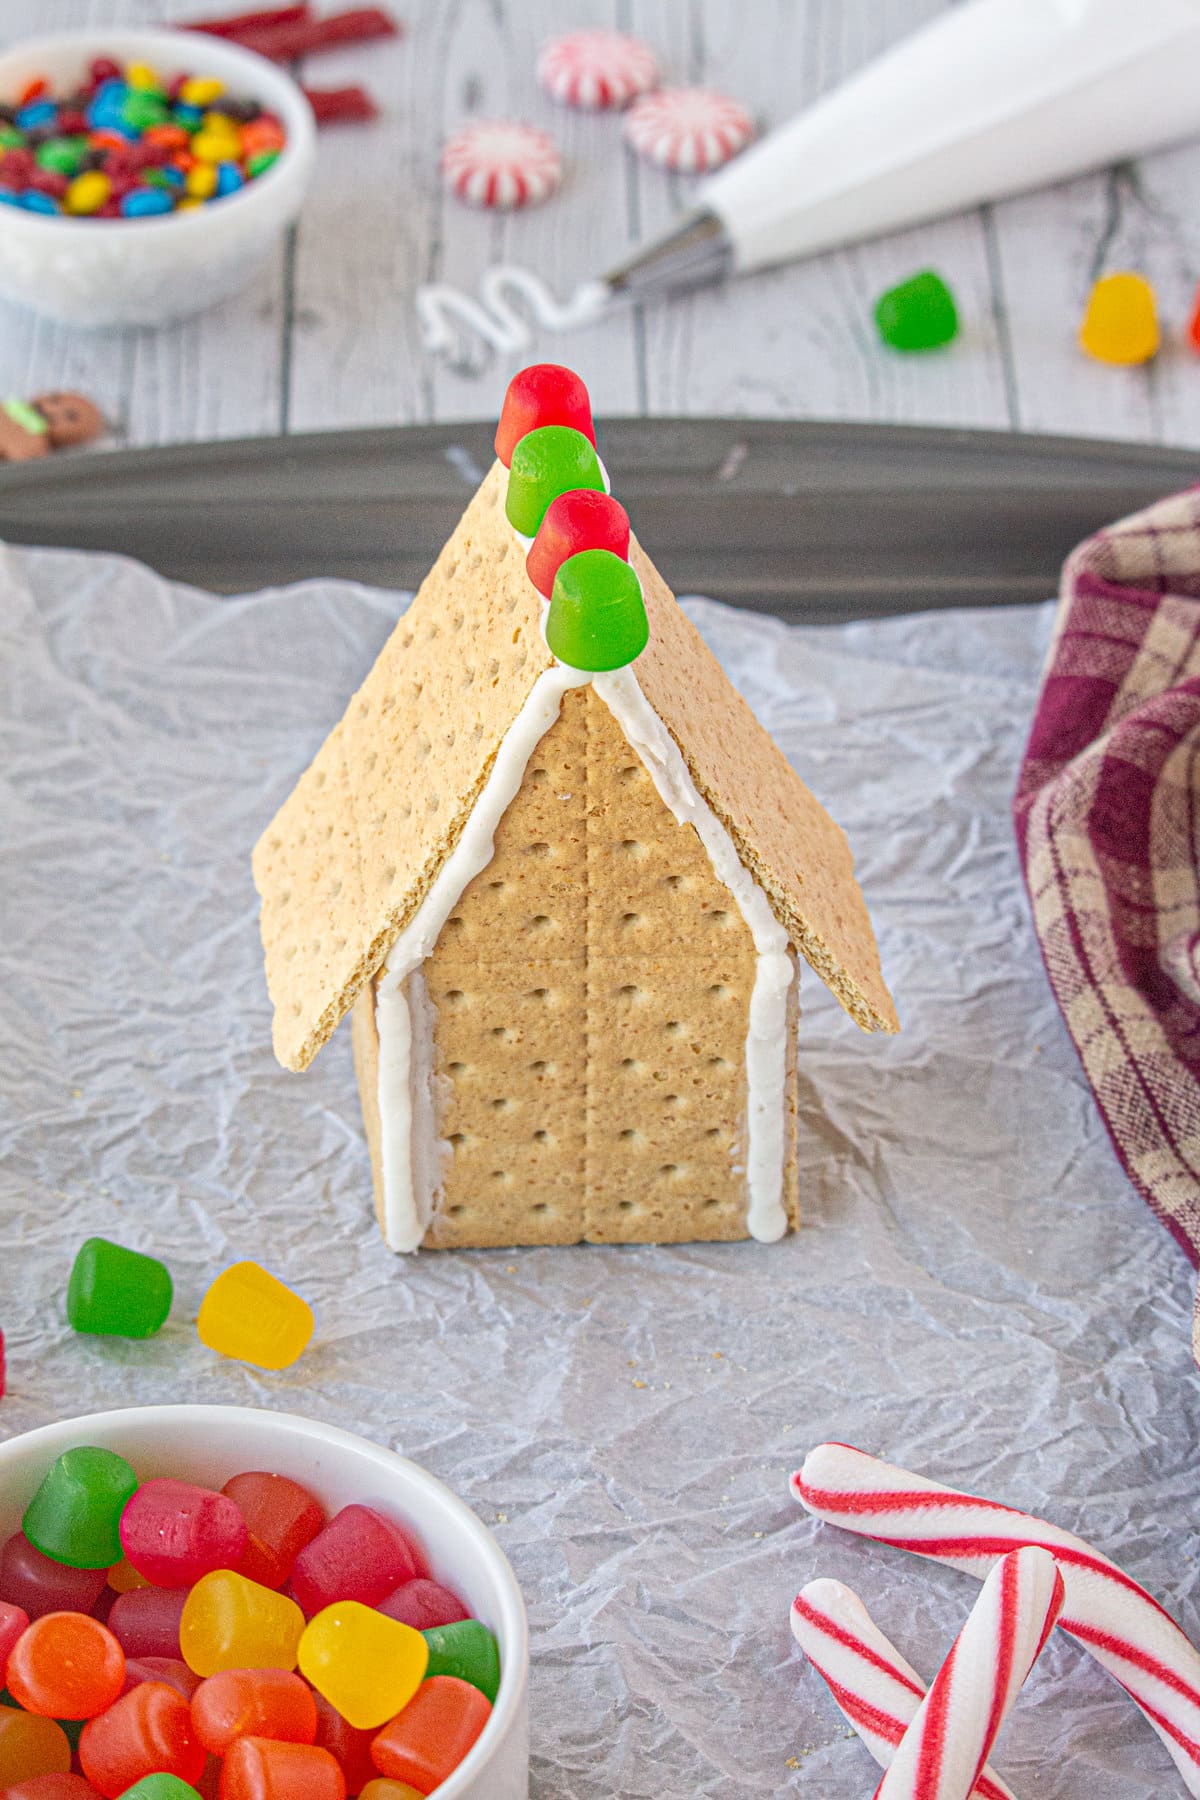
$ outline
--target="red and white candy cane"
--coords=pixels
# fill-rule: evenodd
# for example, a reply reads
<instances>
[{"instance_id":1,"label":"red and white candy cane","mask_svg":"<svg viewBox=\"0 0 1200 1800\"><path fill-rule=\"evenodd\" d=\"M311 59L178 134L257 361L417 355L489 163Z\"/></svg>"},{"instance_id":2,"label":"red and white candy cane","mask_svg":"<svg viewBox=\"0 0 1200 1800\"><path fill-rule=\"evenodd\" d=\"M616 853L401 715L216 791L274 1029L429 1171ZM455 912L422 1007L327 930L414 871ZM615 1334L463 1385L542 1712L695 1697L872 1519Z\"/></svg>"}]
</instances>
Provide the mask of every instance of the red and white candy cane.
<instances>
[{"instance_id":1,"label":"red and white candy cane","mask_svg":"<svg viewBox=\"0 0 1200 1800\"><path fill-rule=\"evenodd\" d=\"M446 140L440 162L445 182L458 197L475 206L509 210L538 203L554 192L562 178L561 156L552 137L540 129L512 121L490 121L467 126Z\"/></svg>"},{"instance_id":2,"label":"red and white candy cane","mask_svg":"<svg viewBox=\"0 0 1200 1800\"><path fill-rule=\"evenodd\" d=\"M875 1800L967 1800L974 1791L996 1737L1059 1616L1064 1600L1064 1581L1051 1554L1038 1546L1027 1546L1004 1555L989 1575L970 1615L896 1750L876 1791Z\"/></svg>"},{"instance_id":3,"label":"red and white candy cane","mask_svg":"<svg viewBox=\"0 0 1200 1800\"><path fill-rule=\"evenodd\" d=\"M558 102L586 110L618 109L657 86L658 70L655 54L644 44L627 34L605 29L584 29L553 40L544 46L538 58L537 71L541 86Z\"/></svg>"},{"instance_id":4,"label":"red and white candy cane","mask_svg":"<svg viewBox=\"0 0 1200 1800\"><path fill-rule=\"evenodd\" d=\"M1065 1578L1066 1600L1060 1622L1126 1690L1162 1738L1191 1795L1200 1797L1200 1654L1162 1607L1138 1583L1076 1536L1014 1509L956 1491L840 1444L823 1444L811 1451L791 1483L798 1501L817 1517L883 1543L929 1557L983 1578L1001 1555L1023 1545L1038 1544L1053 1554Z\"/></svg>"},{"instance_id":5,"label":"red and white candy cane","mask_svg":"<svg viewBox=\"0 0 1200 1800\"><path fill-rule=\"evenodd\" d=\"M925 1684L874 1622L859 1596L837 1580L820 1578L808 1583L792 1603L791 1626L795 1639L829 1688L833 1699L877 1763L886 1769L925 1695ZM973 1800L1016 1800L1011 1789L986 1765L972 1790Z\"/></svg>"}]
</instances>

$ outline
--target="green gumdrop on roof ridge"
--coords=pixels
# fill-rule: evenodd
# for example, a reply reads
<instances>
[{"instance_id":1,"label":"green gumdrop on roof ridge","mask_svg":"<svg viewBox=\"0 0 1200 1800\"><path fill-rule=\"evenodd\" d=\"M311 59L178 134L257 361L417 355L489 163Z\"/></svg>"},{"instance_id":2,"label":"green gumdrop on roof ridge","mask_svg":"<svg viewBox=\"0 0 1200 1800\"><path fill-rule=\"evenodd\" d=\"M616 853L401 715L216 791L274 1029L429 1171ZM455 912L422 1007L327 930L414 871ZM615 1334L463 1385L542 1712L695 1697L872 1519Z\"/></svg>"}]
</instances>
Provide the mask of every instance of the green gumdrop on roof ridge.
<instances>
[{"instance_id":1,"label":"green gumdrop on roof ridge","mask_svg":"<svg viewBox=\"0 0 1200 1800\"><path fill-rule=\"evenodd\" d=\"M579 670L600 673L629 665L644 650L649 638L649 627L639 579L627 561L604 548L581 551L564 561L557 572L546 621L545 636L549 648L560 661Z\"/></svg>"},{"instance_id":2,"label":"green gumdrop on roof ridge","mask_svg":"<svg viewBox=\"0 0 1200 1800\"><path fill-rule=\"evenodd\" d=\"M505 505L506 515L516 530L529 537L535 536L548 507L560 494L580 488L604 492L604 482L596 449L582 433L569 426L544 426L527 433L517 444L512 457Z\"/></svg>"}]
</instances>

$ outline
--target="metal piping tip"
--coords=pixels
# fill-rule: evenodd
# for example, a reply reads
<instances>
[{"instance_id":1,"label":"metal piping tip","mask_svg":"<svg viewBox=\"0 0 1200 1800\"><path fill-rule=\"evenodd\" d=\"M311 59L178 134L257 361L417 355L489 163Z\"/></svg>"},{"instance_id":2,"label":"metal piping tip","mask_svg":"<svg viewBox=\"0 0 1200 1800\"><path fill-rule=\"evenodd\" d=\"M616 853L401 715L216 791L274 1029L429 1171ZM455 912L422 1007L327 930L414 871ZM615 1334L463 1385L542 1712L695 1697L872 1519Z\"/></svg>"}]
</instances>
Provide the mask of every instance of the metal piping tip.
<instances>
[{"instance_id":1,"label":"metal piping tip","mask_svg":"<svg viewBox=\"0 0 1200 1800\"><path fill-rule=\"evenodd\" d=\"M733 271L733 245L720 219L712 211L702 210L688 215L676 228L642 248L602 278L612 298L633 302L721 280Z\"/></svg>"}]
</instances>

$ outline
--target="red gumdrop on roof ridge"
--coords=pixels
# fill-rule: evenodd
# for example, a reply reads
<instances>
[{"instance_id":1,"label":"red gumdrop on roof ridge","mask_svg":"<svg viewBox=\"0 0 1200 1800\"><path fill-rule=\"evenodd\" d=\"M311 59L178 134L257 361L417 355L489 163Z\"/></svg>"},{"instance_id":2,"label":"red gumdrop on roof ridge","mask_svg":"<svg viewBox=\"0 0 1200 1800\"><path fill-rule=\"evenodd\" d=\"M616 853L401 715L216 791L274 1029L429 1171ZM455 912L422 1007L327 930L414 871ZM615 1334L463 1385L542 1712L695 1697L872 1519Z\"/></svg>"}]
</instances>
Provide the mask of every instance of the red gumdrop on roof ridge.
<instances>
[{"instance_id":1,"label":"red gumdrop on roof ridge","mask_svg":"<svg viewBox=\"0 0 1200 1800\"><path fill-rule=\"evenodd\" d=\"M548 508L527 557L527 571L534 586L547 599L551 598L556 574L563 561L586 549L606 549L627 561L630 538L630 523L624 508L611 496L598 491L578 489L559 495Z\"/></svg>"},{"instance_id":2,"label":"red gumdrop on roof ridge","mask_svg":"<svg viewBox=\"0 0 1200 1800\"><path fill-rule=\"evenodd\" d=\"M509 467L517 443L532 430L551 425L567 426L579 431L595 446L596 440L589 395L584 382L574 371L557 364L537 364L518 372L508 386L495 438L495 452L505 467Z\"/></svg>"}]
</instances>

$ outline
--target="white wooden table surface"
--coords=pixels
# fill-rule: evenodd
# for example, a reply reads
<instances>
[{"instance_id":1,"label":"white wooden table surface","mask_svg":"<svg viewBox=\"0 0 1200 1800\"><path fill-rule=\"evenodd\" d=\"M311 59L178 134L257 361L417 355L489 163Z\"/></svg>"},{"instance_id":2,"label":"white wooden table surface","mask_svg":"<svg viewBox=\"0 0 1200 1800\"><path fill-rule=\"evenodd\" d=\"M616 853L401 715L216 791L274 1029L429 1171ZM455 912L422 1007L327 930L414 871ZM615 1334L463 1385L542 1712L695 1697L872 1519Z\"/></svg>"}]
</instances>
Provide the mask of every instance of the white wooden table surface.
<instances>
[{"instance_id":1,"label":"white wooden table surface","mask_svg":"<svg viewBox=\"0 0 1200 1800\"><path fill-rule=\"evenodd\" d=\"M414 286L435 277L473 284L487 263L504 257L534 266L564 292L658 230L687 203L687 186L625 153L614 118L559 111L537 90L535 48L551 32L586 23L617 24L656 46L669 80L712 83L751 104L766 126L779 122L938 9L946 0L571 0L389 0L406 25L404 38L310 59L305 72L315 86L362 79L385 107L378 125L323 131L316 187L296 233L245 293L204 317L165 328L104 335L64 329L0 304L0 393L24 395L58 384L93 393L128 444L492 416L516 359L494 359L473 376L453 372L422 354L413 307ZM1200 271L1200 143L1092 177L562 336L544 335L534 354L575 364L590 382L599 412L783 415L1057 431L1200 445L1200 360L1182 336ZM544 207L509 218L476 214L440 192L435 162L440 138L468 118L507 115L545 123L557 133L569 166L563 190ZM1119 267L1139 268L1156 284L1169 342L1151 366L1129 372L1099 367L1080 356L1073 339L1084 298L1096 274ZM949 351L901 358L876 344L870 313L879 291L923 266L937 267L958 295L965 331ZM86 24L148 24L236 6L215 0L0 0L0 45L36 31Z\"/></svg>"}]
</instances>

